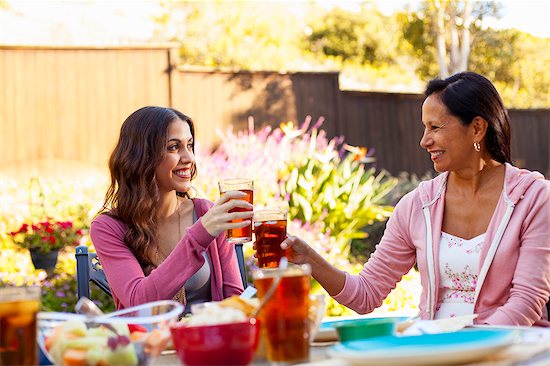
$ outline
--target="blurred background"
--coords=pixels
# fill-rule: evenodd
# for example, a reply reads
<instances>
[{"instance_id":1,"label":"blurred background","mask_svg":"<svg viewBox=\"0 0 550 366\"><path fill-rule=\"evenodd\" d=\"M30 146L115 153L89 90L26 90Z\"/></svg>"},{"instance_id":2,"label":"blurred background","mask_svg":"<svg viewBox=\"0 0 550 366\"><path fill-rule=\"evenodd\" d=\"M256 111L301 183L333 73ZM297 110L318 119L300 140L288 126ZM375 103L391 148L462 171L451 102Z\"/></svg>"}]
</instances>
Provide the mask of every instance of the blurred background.
<instances>
[{"instance_id":1,"label":"blurred background","mask_svg":"<svg viewBox=\"0 0 550 366\"><path fill-rule=\"evenodd\" d=\"M429 157L418 145L422 133L421 114L422 92L428 80L466 70L482 73L495 84L510 112L512 127L512 157L516 165L550 174L550 4L546 1L172 1L50 1L0 0L0 267L0 285L41 283L47 309L72 311L74 286L74 245L62 249L54 276L34 268L27 251L16 246L10 233L24 225L50 218L70 221L84 232L101 205L108 179L107 162L122 123L131 112L145 105L173 106L194 119L197 127L198 178L194 183L198 195L214 200L218 196L214 182L221 178L247 174L256 180L258 205L284 200L290 204L290 230L311 240L331 262L352 272L358 271L377 243L395 203L423 179L435 175ZM382 310L415 309L419 286L414 269L385 303ZM331 302L328 314L341 315L349 311ZM112 308L111 300L96 293L97 301L106 309ZM80 242L93 247L86 234ZM250 268L255 266L248 252Z\"/></svg>"}]
</instances>

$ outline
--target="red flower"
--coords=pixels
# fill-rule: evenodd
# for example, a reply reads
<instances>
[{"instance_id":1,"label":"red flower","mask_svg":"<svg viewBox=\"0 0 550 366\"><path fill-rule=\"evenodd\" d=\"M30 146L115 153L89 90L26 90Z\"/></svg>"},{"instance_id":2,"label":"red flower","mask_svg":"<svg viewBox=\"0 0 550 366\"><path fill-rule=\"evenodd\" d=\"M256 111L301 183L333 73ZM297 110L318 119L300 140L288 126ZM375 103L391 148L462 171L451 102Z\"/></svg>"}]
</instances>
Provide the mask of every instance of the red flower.
<instances>
[{"instance_id":1,"label":"red flower","mask_svg":"<svg viewBox=\"0 0 550 366\"><path fill-rule=\"evenodd\" d=\"M53 250L58 250L66 246L72 246L78 244L84 232L80 229L75 229L72 221L56 221L48 218L48 220L36 223L22 224L18 231L9 233L14 243L24 248L28 249L37 250L43 253L48 253Z\"/></svg>"}]
</instances>

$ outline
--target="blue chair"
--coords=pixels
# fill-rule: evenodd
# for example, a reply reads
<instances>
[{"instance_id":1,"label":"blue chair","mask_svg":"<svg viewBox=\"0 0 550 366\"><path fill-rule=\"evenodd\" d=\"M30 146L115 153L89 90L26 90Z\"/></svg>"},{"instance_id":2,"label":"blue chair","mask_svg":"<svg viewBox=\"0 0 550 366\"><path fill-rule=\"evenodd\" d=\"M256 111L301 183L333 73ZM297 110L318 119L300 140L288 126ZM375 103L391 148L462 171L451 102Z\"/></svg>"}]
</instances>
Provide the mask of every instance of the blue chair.
<instances>
[{"instance_id":1,"label":"blue chair","mask_svg":"<svg viewBox=\"0 0 550 366\"><path fill-rule=\"evenodd\" d=\"M75 253L76 261L77 283L77 296L79 300L82 296L90 298L90 282L94 283L102 290L111 296L112 294L106 277L96 253L94 252L89 252L87 246L78 246ZM246 267L243 252L242 244L236 244L235 249L239 266L240 273L244 288L248 287L248 283L246 275Z\"/></svg>"}]
</instances>

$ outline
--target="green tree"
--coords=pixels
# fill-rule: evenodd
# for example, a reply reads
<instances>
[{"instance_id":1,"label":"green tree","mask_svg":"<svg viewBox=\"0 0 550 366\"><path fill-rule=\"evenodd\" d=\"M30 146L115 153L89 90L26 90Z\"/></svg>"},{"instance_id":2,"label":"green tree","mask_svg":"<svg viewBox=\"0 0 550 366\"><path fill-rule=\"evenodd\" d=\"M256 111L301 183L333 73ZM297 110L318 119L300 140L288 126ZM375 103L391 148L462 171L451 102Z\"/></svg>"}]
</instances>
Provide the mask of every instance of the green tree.
<instances>
[{"instance_id":1,"label":"green tree","mask_svg":"<svg viewBox=\"0 0 550 366\"><path fill-rule=\"evenodd\" d=\"M305 23L300 20L299 14L289 14L288 3L243 1L219 2L181 2L176 1L164 3L165 13L157 17L157 21L172 31L172 39L181 43L180 54L183 64L217 67L225 67L254 70L282 70L292 68L299 69L303 59L303 55L299 44Z\"/></svg>"},{"instance_id":2,"label":"green tree","mask_svg":"<svg viewBox=\"0 0 550 366\"><path fill-rule=\"evenodd\" d=\"M429 78L438 75L443 78L460 71L466 71L469 67L469 61L472 45L477 37L483 34L481 27L483 18L489 15L498 16L499 8L494 1L485 2L429 0L423 2L419 10L410 12L402 12L398 18L402 25L404 40L410 44L414 55L420 57L423 65L418 69L422 77Z\"/></svg>"},{"instance_id":3,"label":"green tree","mask_svg":"<svg viewBox=\"0 0 550 366\"><path fill-rule=\"evenodd\" d=\"M550 73L545 72L550 61L550 39L542 39L514 29L497 31L487 30L482 38L477 41L472 51L471 70L486 75L489 79L494 80L497 87L503 98L505 105L517 108L548 108L550 104Z\"/></svg>"},{"instance_id":4,"label":"green tree","mask_svg":"<svg viewBox=\"0 0 550 366\"><path fill-rule=\"evenodd\" d=\"M387 18L371 4L362 4L359 12L348 11L337 7L324 14L318 19L311 19L309 25L311 30L304 40L304 46L318 57L334 57L343 63L350 62L361 64L391 63L397 55L396 48L398 42L394 35L398 29L394 27L393 32Z\"/></svg>"}]
</instances>

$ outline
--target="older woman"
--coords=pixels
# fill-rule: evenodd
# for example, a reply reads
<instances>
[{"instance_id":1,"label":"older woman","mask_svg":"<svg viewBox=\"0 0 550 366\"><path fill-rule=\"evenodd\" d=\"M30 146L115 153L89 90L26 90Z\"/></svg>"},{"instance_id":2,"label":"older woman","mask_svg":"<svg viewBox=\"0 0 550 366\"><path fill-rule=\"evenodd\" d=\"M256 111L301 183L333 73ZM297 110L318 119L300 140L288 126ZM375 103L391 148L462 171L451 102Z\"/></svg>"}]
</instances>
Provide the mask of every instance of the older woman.
<instances>
[{"instance_id":1,"label":"older woman","mask_svg":"<svg viewBox=\"0 0 550 366\"><path fill-rule=\"evenodd\" d=\"M550 297L550 183L539 173L517 168L511 165L509 117L493 84L483 76L470 72L463 72L442 80L433 80L428 84L422 110L423 136L419 145L428 152L436 171L443 173L431 180L422 183L397 204L382 239L374 253L358 275L351 275L334 268L302 240L292 236L281 244L291 262L311 264L314 278L340 303L360 313L368 313L378 307L400 279L417 262L423 288L420 304L420 315L424 320L477 313L476 323L499 325L550 325L545 305Z\"/></svg>"}]
</instances>

